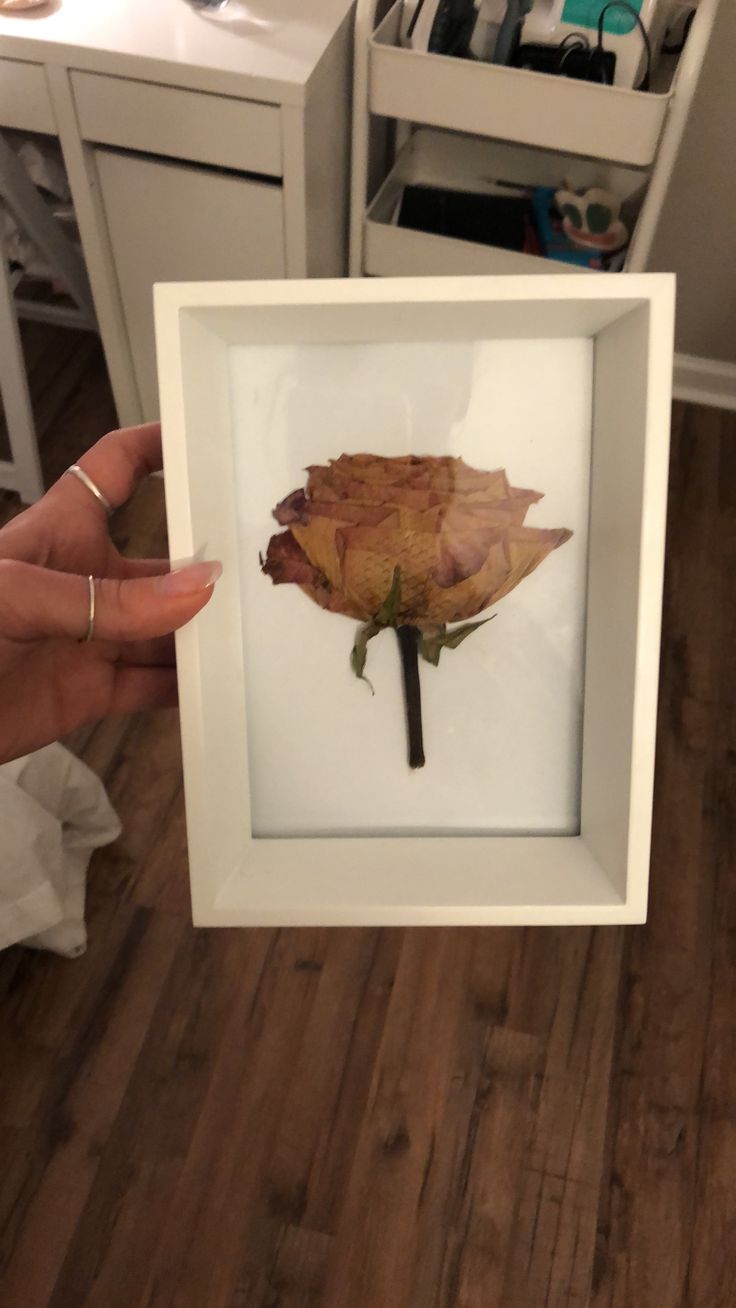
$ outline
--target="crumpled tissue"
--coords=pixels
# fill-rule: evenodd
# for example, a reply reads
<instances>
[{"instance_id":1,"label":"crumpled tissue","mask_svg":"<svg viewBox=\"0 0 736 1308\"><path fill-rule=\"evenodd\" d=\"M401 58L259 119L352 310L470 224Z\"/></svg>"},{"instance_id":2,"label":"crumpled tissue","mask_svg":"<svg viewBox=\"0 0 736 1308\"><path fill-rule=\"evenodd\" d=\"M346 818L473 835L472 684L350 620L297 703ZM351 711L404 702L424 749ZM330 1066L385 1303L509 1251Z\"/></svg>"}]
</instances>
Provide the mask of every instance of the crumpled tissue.
<instances>
[{"instance_id":1,"label":"crumpled tissue","mask_svg":"<svg viewBox=\"0 0 736 1308\"><path fill-rule=\"evenodd\" d=\"M74 958L86 950L85 899L87 869L93 850L116 840L122 829L102 784L92 771L57 742L32 754L0 766L0 949L19 942Z\"/></svg>"}]
</instances>

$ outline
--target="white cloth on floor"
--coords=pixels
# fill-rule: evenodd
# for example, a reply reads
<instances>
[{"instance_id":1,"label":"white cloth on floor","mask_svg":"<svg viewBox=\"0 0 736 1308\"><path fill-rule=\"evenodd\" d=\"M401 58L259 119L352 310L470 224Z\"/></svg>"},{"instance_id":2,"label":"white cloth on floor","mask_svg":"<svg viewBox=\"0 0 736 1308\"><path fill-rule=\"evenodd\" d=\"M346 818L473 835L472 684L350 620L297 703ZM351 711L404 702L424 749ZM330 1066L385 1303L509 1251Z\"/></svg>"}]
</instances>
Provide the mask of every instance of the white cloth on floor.
<instances>
[{"instance_id":1,"label":"white cloth on floor","mask_svg":"<svg viewBox=\"0 0 736 1308\"><path fill-rule=\"evenodd\" d=\"M87 948L84 912L87 867L93 850L117 839L122 828L101 782L89 768L58 743L0 766L0 949L18 942L75 958Z\"/></svg>"}]
</instances>

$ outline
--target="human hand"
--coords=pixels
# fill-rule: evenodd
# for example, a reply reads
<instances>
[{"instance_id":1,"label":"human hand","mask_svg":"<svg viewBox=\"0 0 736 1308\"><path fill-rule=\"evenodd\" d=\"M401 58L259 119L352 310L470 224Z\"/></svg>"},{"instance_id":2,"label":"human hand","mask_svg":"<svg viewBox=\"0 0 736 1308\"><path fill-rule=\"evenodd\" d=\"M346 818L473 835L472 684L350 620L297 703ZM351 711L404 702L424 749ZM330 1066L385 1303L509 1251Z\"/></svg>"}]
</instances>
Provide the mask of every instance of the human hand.
<instances>
[{"instance_id":1,"label":"human hand","mask_svg":"<svg viewBox=\"0 0 736 1308\"><path fill-rule=\"evenodd\" d=\"M82 725L111 714L128 713L177 703L173 632L195 616L208 601L221 570L219 563L199 562L170 572L168 560L124 559L109 538L105 507L75 475L63 474L41 500L0 529L0 762L28 753ZM161 467L160 424L148 424L107 434L80 459L80 465L113 507L121 507L144 477ZM94 618L92 639L86 640L91 607L89 576L94 577Z\"/></svg>"}]
</instances>

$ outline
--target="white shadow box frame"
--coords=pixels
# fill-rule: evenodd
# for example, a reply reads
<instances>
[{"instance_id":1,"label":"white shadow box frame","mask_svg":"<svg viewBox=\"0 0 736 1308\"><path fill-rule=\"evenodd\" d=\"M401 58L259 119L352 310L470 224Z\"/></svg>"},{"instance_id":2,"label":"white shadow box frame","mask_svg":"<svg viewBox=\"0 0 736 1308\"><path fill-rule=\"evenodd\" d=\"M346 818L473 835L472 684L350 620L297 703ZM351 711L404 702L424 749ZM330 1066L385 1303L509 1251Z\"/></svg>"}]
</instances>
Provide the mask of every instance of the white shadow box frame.
<instances>
[{"instance_id":1,"label":"white shadow box frame","mask_svg":"<svg viewBox=\"0 0 736 1308\"><path fill-rule=\"evenodd\" d=\"M551 924L642 922L646 916L653 788L673 353L674 278L661 274L582 277L572 275L160 285L154 290L168 520L172 558L188 558L203 552L225 565L212 600L195 621L176 635L193 919L196 925ZM577 339L591 342L591 441L579 819L579 834L514 834L254 836L251 828L246 676L244 672L242 558L237 515L237 470L248 463L236 458L230 352L250 346L442 341L556 342Z\"/></svg>"}]
</instances>

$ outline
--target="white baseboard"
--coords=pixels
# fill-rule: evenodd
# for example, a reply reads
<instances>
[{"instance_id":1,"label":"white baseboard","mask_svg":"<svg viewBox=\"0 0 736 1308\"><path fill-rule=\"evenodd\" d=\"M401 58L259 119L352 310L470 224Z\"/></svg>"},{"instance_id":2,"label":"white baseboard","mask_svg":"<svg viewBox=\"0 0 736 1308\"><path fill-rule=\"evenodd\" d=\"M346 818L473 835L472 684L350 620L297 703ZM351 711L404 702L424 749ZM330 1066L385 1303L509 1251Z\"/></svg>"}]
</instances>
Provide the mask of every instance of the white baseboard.
<instances>
[{"instance_id":1,"label":"white baseboard","mask_svg":"<svg viewBox=\"0 0 736 1308\"><path fill-rule=\"evenodd\" d=\"M675 357L673 389L674 397L679 400L722 408L736 410L736 362L723 362L677 353Z\"/></svg>"}]
</instances>

